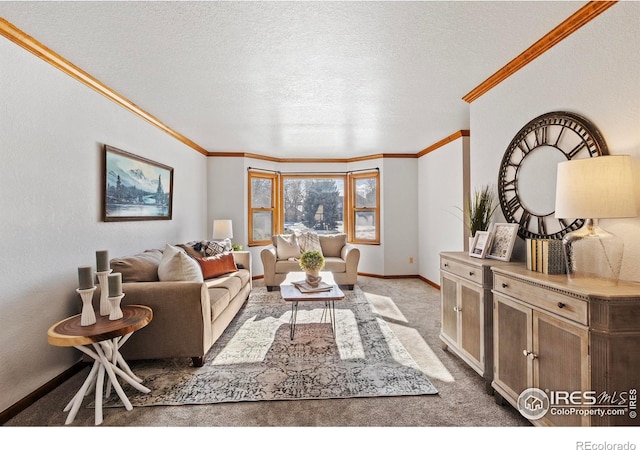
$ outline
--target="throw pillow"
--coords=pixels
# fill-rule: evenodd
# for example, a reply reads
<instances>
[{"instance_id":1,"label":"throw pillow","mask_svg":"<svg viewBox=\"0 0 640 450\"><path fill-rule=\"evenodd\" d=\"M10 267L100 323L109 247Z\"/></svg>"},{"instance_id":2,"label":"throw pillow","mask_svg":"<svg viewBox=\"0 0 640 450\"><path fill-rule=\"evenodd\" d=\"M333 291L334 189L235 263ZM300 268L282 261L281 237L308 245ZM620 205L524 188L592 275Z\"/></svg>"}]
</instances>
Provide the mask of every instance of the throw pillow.
<instances>
[{"instance_id":1,"label":"throw pillow","mask_svg":"<svg viewBox=\"0 0 640 450\"><path fill-rule=\"evenodd\" d=\"M158 281L158 268L163 255L162 250L147 250L143 253L132 256L111 259L110 266L113 272L118 272L122 274L122 282L149 282Z\"/></svg>"},{"instance_id":2,"label":"throw pillow","mask_svg":"<svg viewBox=\"0 0 640 450\"><path fill-rule=\"evenodd\" d=\"M202 271L203 277L205 280L234 272L238 270L235 263L233 255L229 253L224 254L211 257L199 258L195 259L199 264Z\"/></svg>"},{"instance_id":3,"label":"throw pillow","mask_svg":"<svg viewBox=\"0 0 640 450\"><path fill-rule=\"evenodd\" d=\"M201 251L204 256L215 256L221 254L225 252L225 247L224 243L213 241L201 241Z\"/></svg>"},{"instance_id":4,"label":"throw pillow","mask_svg":"<svg viewBox=\"0 0 640 450\"><path fill-rule=\"evenodd\" d=\"M276 235L276 251L278 260L286 260L290 258L299 258L301 254L297 239L295 233L290 235Z\"/></svg>"},{"instance_id":5,"label":"throw pillow","mask_svg":"<svg viewBox=\"0 0 640 450\"><path fill-rule=\"evenodd\" d=\"M321 245L323 250L323 255L327 257L340 257L342 249L346 243L346 234L338 234L334 235L322 235Z\"/></svg>"},{"instance_id":6,"label":"throw pillow","mask_svg":"<svg viewBox=\"0 0 640 450\"><path fill-rule=\"evenodd\" d=\"M198 258L202 256L201 252L199 251L194 247L195 243L188 243L184 244L179 244L175 246L182 248L187 254L188 255L194 258Z\"/></svg>"},{"instance_id":7,"label":"throw pillow","mask_svg":"<svg viewBox=\"0 0 640 450\"><path fill-rule=\"evenodd\" d=\"M202 272L199 265L196 260L187 255L183 250L177 247L167 244L165 248L163 256L158 267L158 277L160 281L196 281L203 282L203 277Z\"/></svg>"},{"instance_id":8,"label":"throw pillow","mask_svg":"<svg viewBox=\"0 0 640 450\"><path fill-rule=\"evenodd\" d=\"M317 232L313 231L305 231L298 236L298 240L301 252L316 250L322 253L322 249Z\"/></svg>"}]
</instances>

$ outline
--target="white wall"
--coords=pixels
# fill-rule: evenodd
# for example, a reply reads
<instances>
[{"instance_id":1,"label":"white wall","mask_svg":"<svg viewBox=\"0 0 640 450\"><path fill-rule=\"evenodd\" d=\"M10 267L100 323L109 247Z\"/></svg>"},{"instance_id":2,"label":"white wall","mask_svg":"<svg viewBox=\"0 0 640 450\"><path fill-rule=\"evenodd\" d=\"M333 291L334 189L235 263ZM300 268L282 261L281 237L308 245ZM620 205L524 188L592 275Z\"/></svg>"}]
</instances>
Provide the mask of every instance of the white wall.
<instances>
[{"instance_id":1,"label":"white wall","mask_svg":"<svg viewBox=\"0 0 640 450\"><path fill-rule=\"evenodd\" d=\"M81 354L75 349L47 345L46 331L54 323L77 312L77 266L95 264L95 250L108 249L112 257L164 246L165 242L183 242L202 235L207 228L205 157L174 139L7 40L0 38L0 83L2 94L0 105L0 147L2 154L0 169L0 286L0 387L0 412L6 409L73 365ZM103 143L174 167L173 221L101 222L101 210Z\"/></svg>"},{"instance_id":2,"label":"white wall","mask_svg":"<svg viewBox=\"0 0 640 450\"><path fill-rule=\"evenodd\" d=\"M418 228L418 165L416 159L399 158L385 158L384 163L384 168L381 179L382 195L381 209L384 219L383 227L381 236L384 247L384 275L388 276L399 275L417 275L419 265Z\"/></svg>"},{"instance_id":3,"label":"white wall","mask_svg":"<svg viewBox=\"0 0 640 450\"><path fill-rule=\"evenodd\" d=\"M640 162L640 55L640 2L620 2L611 8L471 104L471 186L487 183L496 183L499 165L503 154L513 137L530 120L544 113L554 111L567 111L577 113L592 121L604 136L611 154L631 154L637 168ZM640 219L601 220L602 227L621 236L625 242L625 254L621 275L622 279L640 281L640 266L636 263L640 258Z\"/></svg>"},{"instance_id":4,"label":"white wall","mask_svg":"<svg viewBox=\"0 0 640 450\"><path fill-rule=\"evenodd\" d=\"M419 158L418 169L418 224L419 274L431 282L439 284L439 252L444 251L462 251L468 234L464 225L463 215L465 195L469 192L465 176L468 169L469 137L462 137L439 148Z\"/></svg>"}]
</instances>

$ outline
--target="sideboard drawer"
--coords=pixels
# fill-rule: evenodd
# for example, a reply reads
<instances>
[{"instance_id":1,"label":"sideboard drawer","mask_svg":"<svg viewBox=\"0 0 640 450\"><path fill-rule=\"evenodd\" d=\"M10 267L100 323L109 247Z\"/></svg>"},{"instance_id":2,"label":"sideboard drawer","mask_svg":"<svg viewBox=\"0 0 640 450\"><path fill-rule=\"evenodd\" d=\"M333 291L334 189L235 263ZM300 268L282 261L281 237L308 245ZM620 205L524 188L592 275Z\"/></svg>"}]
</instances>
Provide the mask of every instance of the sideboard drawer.
<instances>
[{"instance_id":1,"label":"sideboard drawer","mask_svg":"<svg viewBox=\"0 0 640 450\"><path fill-rule=\"evenodd\" d=\"M440 265L441 270L445 271L481 285L483 284L483 269L481 268L475 267L456 261L444 258L441 258Z\"/></svg>"},{"instance_id":2,"label":"sideboard drawer","mask_svg":"<svg viewBox=\"0 0 640 450\"><path fill-rule=\"evenodd\" d=\"M565 318L572 320L581 324L588 325L588 305L586 301L566 295L538 285L511 278L495 273L494 276L494 291L507 295L513 298L520 299L532 305Z\"/></svg>"}]
</instances>

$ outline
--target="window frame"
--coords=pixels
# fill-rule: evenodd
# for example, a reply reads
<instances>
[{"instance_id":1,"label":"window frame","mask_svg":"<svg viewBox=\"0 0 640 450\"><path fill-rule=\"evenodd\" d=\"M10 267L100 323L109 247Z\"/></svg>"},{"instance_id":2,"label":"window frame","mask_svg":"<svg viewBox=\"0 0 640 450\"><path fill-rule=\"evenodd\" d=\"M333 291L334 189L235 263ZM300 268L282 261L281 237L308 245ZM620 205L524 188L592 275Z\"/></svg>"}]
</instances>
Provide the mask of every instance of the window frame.
<instances>
[{"instance_id":1,"label":"window frame","mask_svg":"<svg viewBox=\"0 0 640 450\"><path fill-rule=\"evenodd\" d=\"M380 245L380 171L370 171L372 172L351 173L349 176L349 204L348 208L349 212L348 223L348 241L353 244ZM375 207L356 207L356 184L358 180L374 178L376 182L376 203ZM374 239L360 239L356 238L356 212L366 212L371 210L375 215L375 235Z\"/></svg>"},{"instance_id":2,"label":"window frame","mask_svg":"<svg viewBox=\"0 0 640 450\"><path fill-rule=\"evenodd\" d=\"M272 213L272 226L271 235L275 235L280 228L279 197L279 173L274 173L254 172L248 171L248 246L263 246L272 244L272 239L255 240L253 235L254 231L253 226L253 218L254 212L267 211ZM253 207L252 198L252 181L257 178L271 180L271 207Z\"/></svg>"}]
</instances>

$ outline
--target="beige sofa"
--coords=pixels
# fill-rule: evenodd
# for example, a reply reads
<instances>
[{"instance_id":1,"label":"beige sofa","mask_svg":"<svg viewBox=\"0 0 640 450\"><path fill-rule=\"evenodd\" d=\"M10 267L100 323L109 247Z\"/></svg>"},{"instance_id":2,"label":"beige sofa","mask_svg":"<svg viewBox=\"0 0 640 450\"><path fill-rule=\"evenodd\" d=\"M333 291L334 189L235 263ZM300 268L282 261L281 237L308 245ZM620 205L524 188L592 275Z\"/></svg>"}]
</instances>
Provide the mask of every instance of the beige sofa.
<instances>
[{"instance_id":1,"label":"beige sofa","mask_svg":"<svg viewBox=\"0 0 640 450\"><path fill-rule=\"evenodd\" d=\"M121 351L126 360L190 357L196 367L202 366L207 352L224 331L248 298L252 288L251 265L251 255L248 251L232 252L238 270L224 275L202 281L159 281L157 271L163 254L162 250L148 250L141 254L122 258L115 258L110 261L111 270L123 273L123 291L125 295L121 305L136 304L149 306L153 311L153 319L146 327L134 333L127 343L123 346Z\"/></svg>"},{"instance_id":2,"label":"beige sofa","mask_svg":"<svg viewBox=\"0 0 640 450\"><path fill-rule=\"evenodd\" d=\"M351 290L357 282L357 272L360 256L360 250L347 242L346 234L323 235L318 235L320 245L325 261L324 271L332 272L336 284ZM290 235L276 235L272 237L273 245L263 249L260 254L263 265L265 285L269 291L279 288L280 284L284 281L288 273L302 270L296 258L280 257L277 247L278 241L278 236L290 237Z\"/></svg>"}]
</instances>

